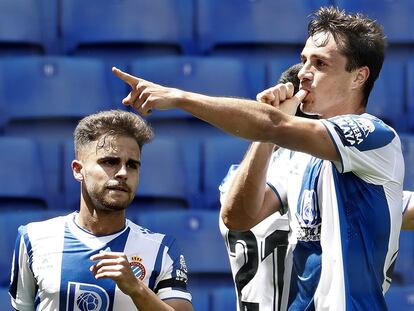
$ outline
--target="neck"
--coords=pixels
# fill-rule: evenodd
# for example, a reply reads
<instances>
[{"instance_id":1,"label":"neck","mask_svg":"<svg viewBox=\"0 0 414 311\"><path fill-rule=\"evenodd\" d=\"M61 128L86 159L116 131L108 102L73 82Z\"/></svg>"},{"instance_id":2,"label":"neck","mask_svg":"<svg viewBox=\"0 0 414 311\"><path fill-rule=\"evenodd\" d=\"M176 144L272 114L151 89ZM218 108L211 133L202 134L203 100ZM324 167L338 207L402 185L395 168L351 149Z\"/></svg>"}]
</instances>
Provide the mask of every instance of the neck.
<instances>
[{"instance_id":1,"label":"neck","mask_svg":"<svg viewBox=\"0 0 414 311\"><path fill-rule=\"evenodd\" d=\"M84 229L96 235L107 235L112 234L118 232L124 228L125 224L125 210L116 211L110 210L101 210L94 207L88 206L82 202L79 213L78 224Z\"/></svg>"}]
</instances>

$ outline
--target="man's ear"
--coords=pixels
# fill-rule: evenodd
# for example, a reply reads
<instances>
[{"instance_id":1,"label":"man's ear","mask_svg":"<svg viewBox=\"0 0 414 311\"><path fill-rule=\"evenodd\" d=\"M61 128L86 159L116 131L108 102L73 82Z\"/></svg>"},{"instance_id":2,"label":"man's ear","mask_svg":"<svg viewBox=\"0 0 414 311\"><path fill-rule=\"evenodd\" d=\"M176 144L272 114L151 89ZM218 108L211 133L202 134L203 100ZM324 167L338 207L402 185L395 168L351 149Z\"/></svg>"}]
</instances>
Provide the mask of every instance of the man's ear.
<instances>
[{"instance_id":1,"label":"man's ear","mask_svg":"<svg viewBox=\"0 0 414 311\"><path fill-rule=\"evenodd\" d=\"M73 160L71 163L71 166L73 173L74 178L79 182L82 182L84 178L83 177L82 170L83 166L82 162L77 160Z\"/></svg>"},{"instance_id":2,"label":"man's ear","mask_svg":"<svg viewBox=\"0 0 414 311\"><path fill-rule=\"evenodd\" d=\"M370 74L370 71L368 67L366 65L355 70L355 73L353 81L353 88L363 88L363 86L367 80Z\"/></svg>"}]
</instances>

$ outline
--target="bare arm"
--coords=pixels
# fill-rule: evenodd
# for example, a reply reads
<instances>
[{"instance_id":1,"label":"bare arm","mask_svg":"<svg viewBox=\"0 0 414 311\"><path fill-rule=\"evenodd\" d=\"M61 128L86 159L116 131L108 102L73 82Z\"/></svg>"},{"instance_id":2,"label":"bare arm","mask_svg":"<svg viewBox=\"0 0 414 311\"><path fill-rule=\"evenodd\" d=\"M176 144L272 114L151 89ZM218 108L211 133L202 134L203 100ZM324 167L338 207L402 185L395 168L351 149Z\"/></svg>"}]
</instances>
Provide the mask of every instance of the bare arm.
<instances>
[{"instance_id":1,"label":"bare arm","mask_svg":"<svg viewBox=\"0 0 414 311\"><path fill-rule=\"evenodd\" d=\"M191 303L187 301L179 299L172 299L163 301L139 279L133 274L125 254L116 252L102 252L91 257L91 260L98 262L89 268L96 279L109 278L114 280L121 291L127 295L129 295L137 308L141 311L194 311Z\"/></svg>"},{"instance_id":2,"label":"bare arm","mask_svg":"<svg viewBox=\"0 0 414 311\"><path fill-rule=\"evenodd\" d=\"M413 195L408 203L407 209L406 209L404 215L403 213L402 229L405 230L414 230L414 200Z\"/></svg>"},{"instance_id":3,"label":"bare arm","mask_svg":"<svg viewBox=\"0 0 414 311\"><path fill-rule=\"evenodd\" d=\"M266 183L266 177L270 156L274 148L273 144L259 143L255 142L250 147L240 165L223 203L221 207L221 216L224 223L230 230L244 231L248 230L272 214L280 209L280 203L276 196Z\"/></svg>"},{"instance_id":4,"label":"bare arm","mask_svg":"<svg viewBox=\"0 0 414 311\"><path fill-rule=\"evenodd\" d=\"M184 110L226 132L249 140L273 143L279 146L311 154L322 159L335 160L340 159L325 127L320 121L312 120L291 116L270 105L258 105L256 101L233 98L213 97L195 93L181 91L177 89L164 87L135 77L114 68L113 72L120 78L131 86L131 92L122 102L126 105L130 105L143 115L154 109L169 109L176 108ZM291 101L297 106L306 95L306 91L301 90L294 96L285 101Z\"/></svg>"}]
</instances>

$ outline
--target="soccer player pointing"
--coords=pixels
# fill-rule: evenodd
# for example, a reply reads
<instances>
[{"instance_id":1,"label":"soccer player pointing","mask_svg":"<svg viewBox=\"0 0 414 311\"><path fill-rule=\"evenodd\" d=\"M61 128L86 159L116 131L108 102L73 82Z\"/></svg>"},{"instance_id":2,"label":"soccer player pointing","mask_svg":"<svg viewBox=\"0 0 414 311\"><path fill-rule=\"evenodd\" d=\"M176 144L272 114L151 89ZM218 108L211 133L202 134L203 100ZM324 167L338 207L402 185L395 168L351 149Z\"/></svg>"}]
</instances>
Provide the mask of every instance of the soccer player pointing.
<instances>
[{"instance_id":1,"label":"soccer player pointing","mask_svg":"<svg viewBox=\"0 0 414 311\"><path fill-rule=\"evenodd\" d=\"M182 109L229 133L251 140L271 143L260 147L260 161L239 170L228 192L224 204L229 214L221 214L225 225L232 230L248 230L286 205L289 209L289 224L291 229L285 272L282 310L386 310L384 294L390 286L392 269L398 249L398 241L402 218L402 188L404 169L400 140L396 132L379 119L365 112L369 95L382 67L386 42L382 29L375 21L359 14L349 14L332 7L318 9L309 24L308 38L301 54L303 67L299 73L301 90L293 95L293 88L288 84L275 105L265 105L252 101L233 98L212 97L161 86L129 75L114 68L114 73L129 84L132 90L122 103L133 107L143 114L155 109ZM267 179L266 163L270 160L273 149L271 144L292 150L292 157L274 168L271 179ZM300 102L304 112L318 114L322 119L314 120L293 116ZM268 182L274 190L274 196L267 196L264 187Z\"/></svg>"}]
</instances>

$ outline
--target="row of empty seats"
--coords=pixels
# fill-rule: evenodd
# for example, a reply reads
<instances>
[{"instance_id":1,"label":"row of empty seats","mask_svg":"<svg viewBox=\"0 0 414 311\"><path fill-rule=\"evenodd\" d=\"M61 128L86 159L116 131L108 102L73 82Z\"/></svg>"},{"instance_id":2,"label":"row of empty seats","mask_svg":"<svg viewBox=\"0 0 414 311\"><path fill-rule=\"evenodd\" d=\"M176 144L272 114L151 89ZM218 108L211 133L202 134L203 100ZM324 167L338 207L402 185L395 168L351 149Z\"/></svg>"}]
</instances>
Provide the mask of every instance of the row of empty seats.
<instances>
[{"instance_id":1,"label":"row of empty seats","mask_svg":"<svg viewBox=\"0 0 414 311\"><path fill-rule=\"evenodd\" d=\"M174 50L185 53L204 53L227 46L242 45L260 45L264 47L274 44L302 44L305 40L309 15L321 6L333 5L355 12L362 12L381 22L384 26L386 34L391 44L414 43L414 31L411 25L411 13L414 9L414 3L410 0L282 0L278 1L268 0L255 1L247 0L111 0L105 1L91 0L87 2L79 0L3 0L0 3L0 42L14 50L18 48L28 48L35 52L68 53L88 53L105 49L111 50L116 44L120 49L139 50L145 54L145 46L150 46L150 50Z\"/></svg>"},{"instance_id":2,"label":"row of empty seats","mask_svg":"<svg viewBox=\"0 0 414 311\"><path fill-rule=\"evenodd\" d=\"M189 139L176 139L164 137L159 137L144 147L142 155L142 164L140 180L136 197L132 206L142 210L189 209L202 209L219 210L219 194L218 187L226 174L231 164L236 164L240 162L249 144L247 141L224 135L210 136L199 142ZM50 144L43 148L33 139L3 136L0 140L0 159L3 164L3 172L6 177L0 181L0 210L19 209L27 210L40 209L63 210L76 210L79 206L80 191L79 184L73 177L70 163L74 159L73 142L69 141L62 145ZM406 166L404 189L414 190L414 151L414 135L402 135L401 137Z\"/></svg>"},{"instance_id":3,"label":"row of empty seats","mask_svg":"<svg viewBox=\"0 0 414 311\"><path fill-rule=\"evenodd\" d=\"M8 135L68 137L72 131L74 122L83 116L97 111L112 108L123 108L120 101L129 91L129 86L113 75L110 68L102 60L87 58L30 56L32 57L7 57L0 60L0 129ZM165 85L217 96L234 96L254 99L258 92L275 84L281 73L287 68L299 60L295 55L286 58L275 59L264 63L252 63L242 59L227 57L202 57L168 56L133 60L123 68L132 74L151 81ZM369 112L381 118L400 132L414 131L414 61L407 62L388 60L385 64L370 96L368 107ZM148 120L153 121L162 119L181 118L188 119L192 116L177 110L154 112Z\"/></svg>"}]
</instances>

